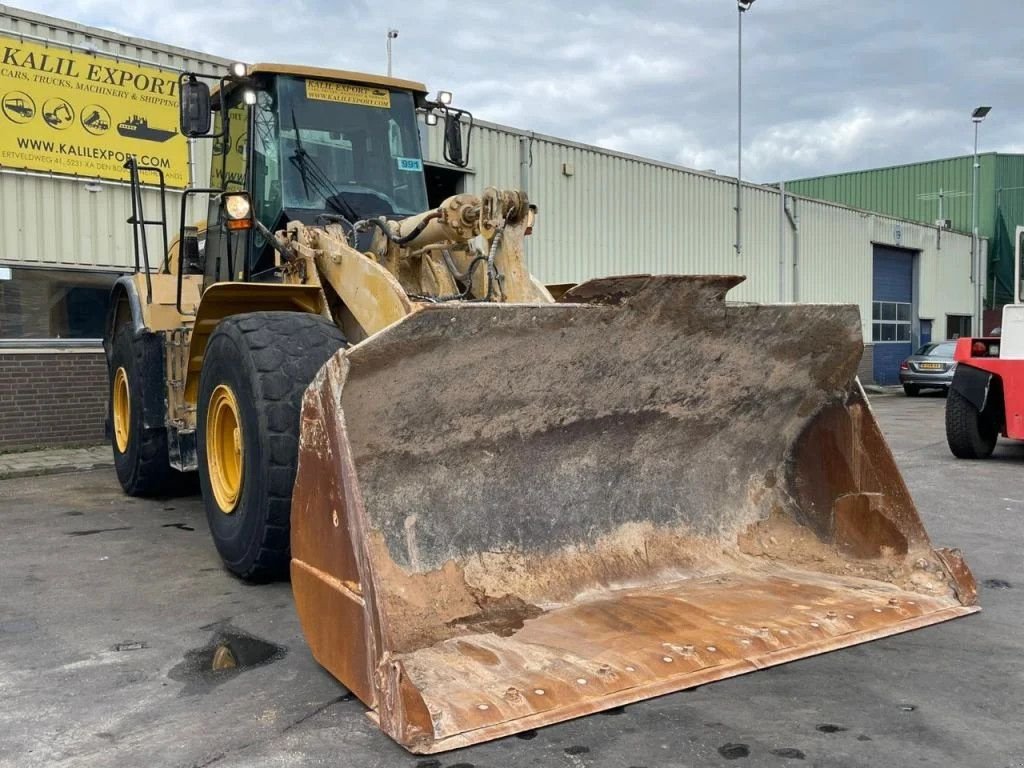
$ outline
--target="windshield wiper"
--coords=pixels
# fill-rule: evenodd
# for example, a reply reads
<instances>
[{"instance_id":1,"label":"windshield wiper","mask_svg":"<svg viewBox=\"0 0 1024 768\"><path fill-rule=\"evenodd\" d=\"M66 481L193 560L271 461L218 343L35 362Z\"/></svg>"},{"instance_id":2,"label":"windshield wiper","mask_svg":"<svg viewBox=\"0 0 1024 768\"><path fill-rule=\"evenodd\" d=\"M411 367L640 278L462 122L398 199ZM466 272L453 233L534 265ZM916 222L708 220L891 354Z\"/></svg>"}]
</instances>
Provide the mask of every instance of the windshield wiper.
<instances>
[{"instance_id":1,"label":"windshield wiper","mask_svg":"<svg viewBox=\"0 0 1024 768\"><path fill-rule=\"evenodd\" d=\"M302 145L300 134L297 125L294 109L291 112L292 121L296 139L296 149L290 159L299 171L303 184L304 194L307 199L310 198L308 173L306 168L305 161L308 157Z\"/></svg>"},{"instance_id":2,"label":"windshield wiper","mask_svg":"<svg viewBox=\"0 0 1024 768\"><path fill-rule=\"evenodd\" d=\"M310 198L310 188L325 200L326 204L342 215L350 226L359 218L358 214L344 198L341 192L333 183L329 177L303 147L294 110L292 108L291 114L296 140L296 149L289 159L299 172L301 177L306 198Z\"/></svg>"}]
</instances>

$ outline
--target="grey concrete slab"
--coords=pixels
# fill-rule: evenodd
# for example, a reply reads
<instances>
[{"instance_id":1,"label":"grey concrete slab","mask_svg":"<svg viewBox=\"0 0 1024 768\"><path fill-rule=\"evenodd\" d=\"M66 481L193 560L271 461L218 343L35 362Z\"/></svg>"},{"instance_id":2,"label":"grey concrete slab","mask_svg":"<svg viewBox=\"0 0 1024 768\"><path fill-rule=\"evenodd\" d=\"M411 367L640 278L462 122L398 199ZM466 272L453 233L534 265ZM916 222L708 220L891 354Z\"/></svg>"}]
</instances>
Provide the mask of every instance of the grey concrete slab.
<instances>
[{"instance_id":1,"label":"grey concrete slab","mask_svg":"<svg viewBox=\"0 0 1024 768\"><path fill-rule=\"evenodd\" d=\"M1001 444L990 462L957 462L943 443L943 398L885 396L872 401L936 544L961 546L982 585L983 612L978 615L672 695L433 758L411 757L379 732L364 715L364 707L314 663L302 638L288 585L247 586L221 570L197 497L136 501L122 496L111 470L0 481L0 766L40 766L406 766L413 767L562 766L566 768L702 766L956 766L998 768L1024 765L1024 485L1024 445ZM226 631L258 638L282 650L265 664L204 679L194 666L209 662L215 638Z\"/></svg>"},{"instance_id":2,"label":"grey concrete slab","mask_svg":"<svg viewBox=\"0 0 1024 768\"><path fill-rule=\"evenodd\" d=\"M96 446L45 449L29 451L0 453L0 479L76 472L113 466L113 458L111 446L107 443Z\"/></svg>"}]
</instances>

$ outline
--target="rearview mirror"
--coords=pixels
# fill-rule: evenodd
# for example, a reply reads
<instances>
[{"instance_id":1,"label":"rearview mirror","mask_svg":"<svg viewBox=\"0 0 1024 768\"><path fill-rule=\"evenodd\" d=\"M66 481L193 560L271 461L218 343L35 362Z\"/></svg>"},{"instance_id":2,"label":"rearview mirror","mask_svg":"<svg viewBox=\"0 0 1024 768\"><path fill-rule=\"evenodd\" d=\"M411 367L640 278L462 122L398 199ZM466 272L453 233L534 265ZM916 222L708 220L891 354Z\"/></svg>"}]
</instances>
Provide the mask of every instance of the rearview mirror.
<instances>
[{"instance_id":1,"label":"rearview mirror","mask_svg":"<svg viewBox=\"0 0 1024 768\"><path fill-rule=\"evenodd\" d=\"M211 128L211 99L209 86L204 82L198 80L193 76L180 82L180 127L181 133L189 138L203 136L209 133Z\"/></svg>"},{"instance_id":2,"label":"rearview mirror","mask_svg":"<svg viewBox=\"0 0 1024 768\"><path fill-rule=\"evenodd\" d=\"M458 167L467 167L469 159L469 145L472 128L472 115L461 110L444 109L444 157L447 162ZM464 150L463 143L463 123L462 118L464 114L469 115L468 130Z\"/></svg>"}]
</instances>

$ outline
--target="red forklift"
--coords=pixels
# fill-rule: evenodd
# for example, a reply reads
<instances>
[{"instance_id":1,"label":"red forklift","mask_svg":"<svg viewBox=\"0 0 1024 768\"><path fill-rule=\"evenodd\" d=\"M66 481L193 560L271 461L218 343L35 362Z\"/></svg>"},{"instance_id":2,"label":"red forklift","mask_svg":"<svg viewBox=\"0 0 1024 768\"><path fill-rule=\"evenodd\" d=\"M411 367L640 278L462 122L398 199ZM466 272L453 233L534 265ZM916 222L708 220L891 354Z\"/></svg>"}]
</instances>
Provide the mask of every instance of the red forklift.
<instances>
[{"instance_id":1,"label":"red forklift","mask_svg":"<svg viewBox=\"0 0 1024 768\"><path fill-rule=\"evenodd\" d=\"M988 458L994 450L999 435L1011 439L1024 440L1024 303L1022 299L1022 254L1024 250L1024 226L1017 226L1015 234L1015 257L1014 302L1003 307L1001 328L999 336L958 339L954 354L957 367L951 384L946 406L946 434L949 447L956 457L966 459Z\"/></svg>"}]
</instances>

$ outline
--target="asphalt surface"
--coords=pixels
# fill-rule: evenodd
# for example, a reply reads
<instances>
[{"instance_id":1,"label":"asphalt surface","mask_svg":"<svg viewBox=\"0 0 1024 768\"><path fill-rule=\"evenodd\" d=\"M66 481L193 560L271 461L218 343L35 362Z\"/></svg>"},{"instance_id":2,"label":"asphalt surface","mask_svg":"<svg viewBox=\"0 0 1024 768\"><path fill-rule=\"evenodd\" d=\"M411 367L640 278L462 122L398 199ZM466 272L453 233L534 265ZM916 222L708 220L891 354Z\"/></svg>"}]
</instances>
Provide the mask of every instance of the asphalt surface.
<instances>
[{"instance_id":1,"label":"asphalt surface","mask_svg":"<svg viewBox=\"0 0 1024 768\"><path fill-rule=\"evenodd\" d=\"M872 402L935 544L961 547L980 584L980 614L475 747L428 758L409 755L387 738L366 718L364 706L314 663L300 633L288 584L248 587L221 570L197 497L144 502L123 497L111 469L0 482L0 766L324 766L450 768L501 766L619 767L716 766L948 766L1006 768L1024 765L1024 444L1002 443L987 462L957 462L944 445L942 397L879 396ZM217 644L229 639L243 669L214 673L209 670Z\"/></svg>"}]
</instances>

